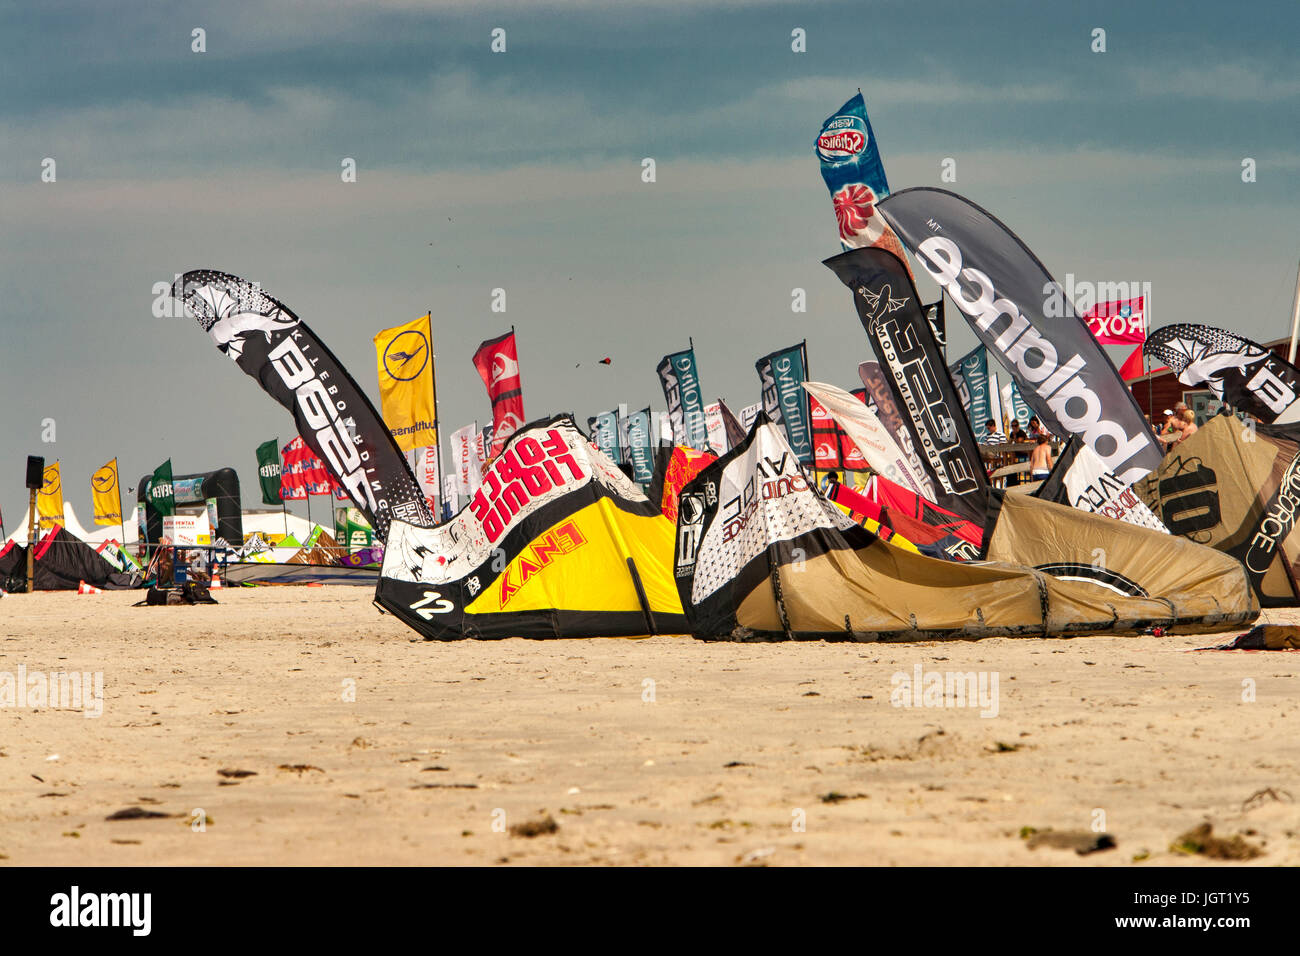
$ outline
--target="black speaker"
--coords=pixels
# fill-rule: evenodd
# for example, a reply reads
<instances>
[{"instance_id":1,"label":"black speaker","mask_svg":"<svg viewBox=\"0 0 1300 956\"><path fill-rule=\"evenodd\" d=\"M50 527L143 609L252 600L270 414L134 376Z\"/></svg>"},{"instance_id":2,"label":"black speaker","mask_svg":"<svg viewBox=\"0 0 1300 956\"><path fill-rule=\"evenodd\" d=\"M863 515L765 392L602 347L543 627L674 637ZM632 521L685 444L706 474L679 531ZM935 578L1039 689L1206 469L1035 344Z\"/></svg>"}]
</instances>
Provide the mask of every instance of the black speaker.
<instances>
[{"instance_id":1,"label":"black speaker","mask_svg":"<svg viewBox=\"0 0 1300 956\"><path fill-rule=\"evenodd\" d=\"M28 456L27 460L26 477L26 488L31 489L40 489L44 483L44 458L37 456Z\"/></svg>"}]
</instances>

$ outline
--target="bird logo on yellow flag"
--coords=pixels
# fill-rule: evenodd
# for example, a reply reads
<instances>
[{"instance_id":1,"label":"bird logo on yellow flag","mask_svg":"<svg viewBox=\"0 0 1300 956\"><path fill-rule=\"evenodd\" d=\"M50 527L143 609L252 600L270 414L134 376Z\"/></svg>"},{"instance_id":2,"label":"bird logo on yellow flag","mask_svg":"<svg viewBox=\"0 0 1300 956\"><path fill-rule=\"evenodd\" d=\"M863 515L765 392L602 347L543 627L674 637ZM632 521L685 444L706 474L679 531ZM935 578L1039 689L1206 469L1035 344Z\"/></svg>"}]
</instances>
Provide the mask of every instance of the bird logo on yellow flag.
<instances>
[{"instance_id":1,"label":"bird logo on yellow flag","mask_svg":"<svg viewBox=\"0 0 1300 956\"><path fill-rule=\"evenodd\" d=\"M39 526L42 532L64 522L64 509L59 461L55 461L44 469L44 482L37 495Z\"/></svg>"},{"instance_id":2,"label":"bird logo on yellow flag","mask_svg":"<svg viewBox=\"0 0 1300 956\"><path fill-rule=\"evenodd\" d=\"M94 519L96 525L116 525L122 521L117 461L115 457L95 472L91 478Z\"/></svg>"},{"instance_id":3,"label":"bird logo on yellow flag","mask_svg":"<svg viewBox=\"0 0 1300 956\"><path fill-rule=\"evenodd\" d=\"M404 325L384 330L374 337L383 418L399 448L405 451L438 444L434 382L434 357L432 345L431 316L426 315Z\"/></svg>"}]
</instances>

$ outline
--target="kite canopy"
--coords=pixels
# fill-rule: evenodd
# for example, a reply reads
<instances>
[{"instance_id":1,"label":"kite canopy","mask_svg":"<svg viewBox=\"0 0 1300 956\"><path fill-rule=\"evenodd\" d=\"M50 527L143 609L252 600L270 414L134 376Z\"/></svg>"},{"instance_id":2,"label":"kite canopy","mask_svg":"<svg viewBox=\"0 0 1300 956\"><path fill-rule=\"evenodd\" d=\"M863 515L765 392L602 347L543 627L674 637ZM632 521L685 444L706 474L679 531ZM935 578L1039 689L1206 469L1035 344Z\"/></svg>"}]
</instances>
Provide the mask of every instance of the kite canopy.
<instances>
[{"instance_id":1,"label":"kite canopy","mask_svg":"<svg viewBox=\"0 0 1300 956\"><path fill-rule=\"evenodd\" d=\"M95 550L61 526L57 526L42 538L34 549L34 589L39 591L60 590L76 591L82 582L106 590L130 589L140 586L141 575L137 569L126 573L120 572ZM26 587L27 548L11 540L0 553L0 587L10 581L12 591Z\"/></svg>"},{"instance_id":2,"label":"kite canopy","mask_svg":"<svg viewBox=\"0 0 1300 956\"><path fill-rule=\"evenodd\" d=\"M583 436L569 416L540 420L517 431L485 472L483 485L467 507L438 528L421 528L395 520L392 524L377 591L377 601L429 639L630 636L686 632L686 623L670 572L675 527L626 475Z\"/></svg>"},{"instance_id":3,"label":"kite canopy","mask_svg":"<svg viewBox=\"0 0 1300 956\"><path fill-rule=\"evenodd\" d=\"M1300 425L1259 425L1226 416L1215 416L1188 438L1171 448L1158 470L1134 486L1137 493L1160 518L1172 534L1231 555L1245 564L1255 591L1264 607L1295 606L1300 590L1296 584L1300 569L1300 536L1295 529L1295 514L1300 505Z\"/></svg>"},{"instance_id":4,"label":"kite canopy","mask_svg":"<svg viewBox=\"0 0 1300 956\"><path fill-rule=\"evenodd\" d=\"M1210 570L1173 595L1127 596L1091 580L1070 580L1017 564L990 562L953 563L899 549L872 535L820 495L810 485L777 428L762 415L744 443L707 468L683 490L678 521L677 583L692 630L697 638L733 640L921 640L999 636L1061 636L1092 633L1139 633L1156 627L1186 631L1221 630L1254 620L1259 613L1240 568L1198 548L1184 554L1209 564ZM1093 523L1103 520L1056 505L1046 507ZM1156 532L1132 531L1168 541ZM1123 526L1107 521L1107 531Z\"/></svg>"}]
</instances>

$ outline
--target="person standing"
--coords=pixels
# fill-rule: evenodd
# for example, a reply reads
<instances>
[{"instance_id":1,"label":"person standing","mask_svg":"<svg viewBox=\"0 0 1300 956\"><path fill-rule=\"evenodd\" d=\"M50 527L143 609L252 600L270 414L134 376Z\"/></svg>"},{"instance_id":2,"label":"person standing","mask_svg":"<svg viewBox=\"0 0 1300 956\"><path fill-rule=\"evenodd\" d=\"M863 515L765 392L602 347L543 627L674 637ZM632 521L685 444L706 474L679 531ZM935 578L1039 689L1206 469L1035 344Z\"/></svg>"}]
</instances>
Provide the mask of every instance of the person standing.
<instances>
[{"instance_id":1,"label":"person standing","mask_svg":"<svg viewBox=\"0 0 1300 956\"><path fill-rule=\"evenodd\" d=\"M1030 455L1030 473L1031 481L1044 481L1049 475L1054 463L1050 440L1046 434L1040 434Z\"/></svg>"}]
</instances>

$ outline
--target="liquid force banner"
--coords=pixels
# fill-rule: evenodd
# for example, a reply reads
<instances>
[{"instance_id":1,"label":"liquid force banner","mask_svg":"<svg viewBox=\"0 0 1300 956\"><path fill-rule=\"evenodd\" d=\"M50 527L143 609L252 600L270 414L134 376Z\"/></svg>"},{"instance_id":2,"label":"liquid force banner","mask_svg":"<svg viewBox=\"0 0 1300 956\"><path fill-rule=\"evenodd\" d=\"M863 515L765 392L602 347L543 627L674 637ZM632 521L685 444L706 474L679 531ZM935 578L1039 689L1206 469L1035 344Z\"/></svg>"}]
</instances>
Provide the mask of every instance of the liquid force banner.
<instances>
[{"instance_id":1,"label":"liquid force banner","mask_svg":"<svg viewBox=\"0 0 1300 956\"><path fill-rule=\"evenodd\" d=\"M991 407L989 393L989 373L986 350L982 346L978 346L953 364L950 369L957 392L968 419L975 428L981 428L991 415Z\"/></svg>"},{"instance_id":2,"label":"liquid force banner","mask_svg":"<svg viewBox=\"0 0 1300 956\"><path fill-rule=\"evenodd\" d=\"M335 479L376 530L380 540L386 540L389 523L394 517L422 527L432 526L434 520L408 464L378 414L348 372L298 316L249 281L210 269L186 272L173 287L173 296L181 300L221 351L258 382L281 405L292 412L298 431L310 449L326 462Z\"/></svg>"},{"instance_id":3,"label":"liquid force banner","mask_svg":"<svg viewBox=\"0 0 1300 956\"><path fill-rule=\"evenodd\" d=\"M1089 329L1042 264L1008 228L984 210L955 193L921 186L894 193L879 209L931 277L949 294L981 341L1016 380L1024 399L1048 429L1058 435L1078 434L1124 484L1130 484L1157 466L1163 455L1133 397Z\"/></svg>"},{"instance_id":4,"label":"liquid force banner","mask_svg":"<svg viewBox=\"0 0 1300 956\"><path fill-rule=\"evenodd\" d=\"M588 423L589 432L593 441L603 454L616 464L621 464L623 459L620 444L619 424L617 411L608 411L589 418Z\"/></svg>"},{"instance_id":5,"label":"liquid force banner","mask_svg":"<svg viewBox=\"0 0 1300 956\"><path fill-rule=\"evenodd\" d=\"M1266 424L1285 424L1300 421L1300 370L1262 346L1227 331L1202 325L1177 324L1163 327L1153 332L1143 348L1144 354L1169 366L1177 375L1180 382L1189 386L1207 386L1222 401Z\"/></svg>"},{"instance_id":6,"label":"liquid force banner","mask_svg":"<svg viewBox=\"0 0 1300 956\"><path fill-rule=\"evenodd\" d=\"M510 438L525 422L521 380L515 334L514 330L480 344L472 360L487 390L493 412L493 422L488 457L495 457Z\"/></svg>"},{"instance_id":7,"label":"liquid force banner","mask_svg":"<svg viewBox=\"0 0 1300 956\"><path fill-rule=\"evenodd\" d=\"M654 477L654 457L652 435L652 418L651 411L648 407L640 411L629 414L627 418L628 453L632 465L634 481L644 484L651 482Z\"/></svg>"},{"instance_id":8,"label":"liquid force banner","mask_svg":"<svg viewBox=\"0 0 1300 956\"><path fill-rule=\"evenodd\" d=\"M657 369L667 404L668 416L672 426L673 441L700 450L709 450L707 428L695 354L692 348L665 356L658 365Z\"/></svg>"},{"instance_id":9,"label":"liquid force banner","mask_svg":"<svg viewBox=\"0 0 1300 956\"><path fill-rule=\"evenodd\" d=\"M987 478L979 450L924 315L916 291L900 260L887 251L864 247L824 261L853 292L854 303L922 464L933 483L936 504L982 526L989 505Z\"/></svg>"},{"instance_id":10,"label":"liquid force banner","mask_svg":"<svg viewBox=\"0 0 1300 956\"><path fill-rule=\"evenodd\" d=\"M802 343L771 353L758 360L755 366L760 378L764 410L773 423L782 425L792 449L802 463L811 463L813 456L812 433L807 394L801 387L807 376L806 343Z\"/></svg>"}]
</instances>

